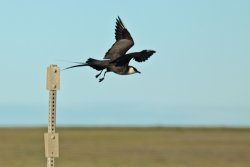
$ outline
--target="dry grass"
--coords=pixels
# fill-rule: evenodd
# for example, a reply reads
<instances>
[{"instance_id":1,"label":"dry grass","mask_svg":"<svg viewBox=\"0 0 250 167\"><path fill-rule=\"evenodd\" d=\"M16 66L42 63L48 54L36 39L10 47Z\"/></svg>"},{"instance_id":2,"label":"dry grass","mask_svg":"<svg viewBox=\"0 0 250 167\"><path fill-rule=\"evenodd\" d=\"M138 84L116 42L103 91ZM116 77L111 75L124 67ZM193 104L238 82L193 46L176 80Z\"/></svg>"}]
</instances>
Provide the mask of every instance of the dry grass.
<instances>
[{"instance_id":1,"label":"dry grass","mask_svg":"<svg viewBox=\"0 0 250 167\"><path fill-rule=\"evenodd\" d=\"M250 129L186 129L164 128L105 128L101 129L95 128L67 128L58 130L60 137L60 158L56 160L56 166L61 167L168 167L250 167ZM24 129L20 128L14 129L2 128L0 131L0 166L19 167L42 167L46 166L46 160L44 156L44 147L43 134L46 130L45 128L29 129Z\"/></svg>"}]
</instances>

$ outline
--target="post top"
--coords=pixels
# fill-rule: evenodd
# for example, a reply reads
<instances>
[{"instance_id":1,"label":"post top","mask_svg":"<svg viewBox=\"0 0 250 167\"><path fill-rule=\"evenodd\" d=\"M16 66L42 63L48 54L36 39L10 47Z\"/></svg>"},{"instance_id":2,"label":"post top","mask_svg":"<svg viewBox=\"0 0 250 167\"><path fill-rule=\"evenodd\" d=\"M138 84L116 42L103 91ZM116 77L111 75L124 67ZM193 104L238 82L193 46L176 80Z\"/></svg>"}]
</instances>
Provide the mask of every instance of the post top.
<instances>
[{"instance_id":1,"label":"post top","mask_svg":"<svg viewBox=\"0 0 250 167\"><path fill-rule=\"evenodd\" d=\"M47 90L59 90L60 88L60 70L59 66L58 66L54 64L53 64L48 67L47 68L47 79L46 86Z\"/></svg>"},{"instance_id":2,"label":"post top","mask_svg":"<svg viewBox=\"0 0 250 167\"><path fill-rule=\"evenodd\" d=\"M47 67L49 68L59 68L59 66L55 64L52 64Z\"/></svg>"}]
</instances>

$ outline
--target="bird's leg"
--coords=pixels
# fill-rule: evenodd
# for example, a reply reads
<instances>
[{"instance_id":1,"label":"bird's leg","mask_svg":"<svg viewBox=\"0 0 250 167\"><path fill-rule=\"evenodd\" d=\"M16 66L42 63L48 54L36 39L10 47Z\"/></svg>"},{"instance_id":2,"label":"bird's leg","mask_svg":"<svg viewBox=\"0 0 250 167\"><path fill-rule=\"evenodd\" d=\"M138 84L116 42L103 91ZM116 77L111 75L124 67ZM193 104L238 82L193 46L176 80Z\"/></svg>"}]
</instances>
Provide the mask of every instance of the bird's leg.
<instances>
[{"instance_id":1,"label":"bird's leg","mask_svg":"<svg viewBox=\"0 0 250 167\"><path fill-rule=\"evenodd\" d=\"M101 78L100 77L99 82L102 82L104 80L105 76L108 71L107 69L104 74L103 78Z\"/></svg>"},{"instance_id":2,"label":"bird's leg","mask_svg":"<svg viewBox=\"0 0 250 167\"><path fill-rule=\"evenodd\" d=\"M102 69L101 72L94 77L98 78L100 76L103 71Z\"/></svg>"}]
</instances>

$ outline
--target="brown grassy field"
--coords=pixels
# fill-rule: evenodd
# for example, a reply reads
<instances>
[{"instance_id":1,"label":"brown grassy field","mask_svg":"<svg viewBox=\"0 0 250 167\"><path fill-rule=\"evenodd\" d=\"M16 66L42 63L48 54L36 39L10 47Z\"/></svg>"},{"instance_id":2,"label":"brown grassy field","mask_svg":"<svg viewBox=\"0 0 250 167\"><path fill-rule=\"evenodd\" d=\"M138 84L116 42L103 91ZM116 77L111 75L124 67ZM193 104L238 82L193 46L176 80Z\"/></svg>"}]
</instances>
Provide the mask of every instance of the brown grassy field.
<instances>
[{"instance_id":1,"label":"brown grassy field","mask_svg":"<svg viewBox=\"0 0 250 167\"><path fill-rule=\"evenodd\" d=\"M58 130L60 137L60 158L56 160L56 166L61 167L169 167L250 167L250 129L189 129L167 128L62 128ZM43 134L47 128L0 128L0 167L42 167L46 166L46 160L44 154L44 147Z\"/></svg>"}]
</instances>

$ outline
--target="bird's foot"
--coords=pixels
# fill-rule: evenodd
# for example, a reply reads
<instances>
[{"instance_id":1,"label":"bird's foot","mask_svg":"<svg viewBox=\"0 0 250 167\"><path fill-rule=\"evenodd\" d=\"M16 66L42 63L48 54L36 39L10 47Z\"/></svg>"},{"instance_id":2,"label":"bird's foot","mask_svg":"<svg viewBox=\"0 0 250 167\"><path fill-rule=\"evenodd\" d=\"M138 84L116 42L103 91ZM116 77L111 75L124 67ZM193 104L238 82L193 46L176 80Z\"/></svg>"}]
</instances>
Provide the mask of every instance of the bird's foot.
<instances>
[{"instance_id":1,"label":"bird's foot","mask_svg":"<svg viewBox=\"0 0 250 167\"><path fill-rule=\"evenodd\" d=\"M102 78L98 80L100 81L98 82L102 82L104 79L104 78Z\"/></svg>"},{"instance_id":2,"label":"bird's foot","mask_svg":"<svg viewBox=\"0 0 250 167\"><path fill-rule=\"evenodd\" d=\"M97 78L102 74L103 70L95 76Z\"/></svg>"}]
</instances>

